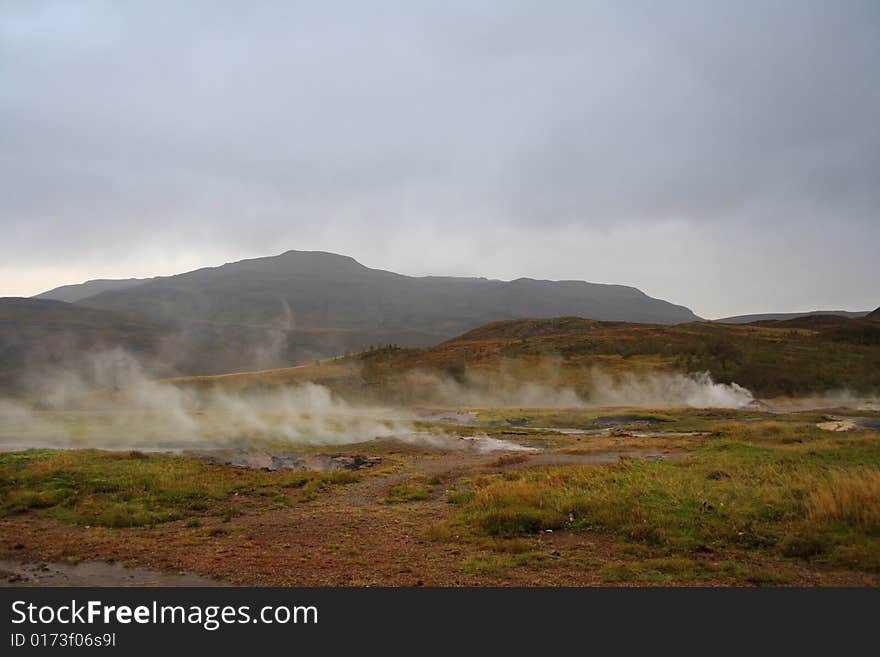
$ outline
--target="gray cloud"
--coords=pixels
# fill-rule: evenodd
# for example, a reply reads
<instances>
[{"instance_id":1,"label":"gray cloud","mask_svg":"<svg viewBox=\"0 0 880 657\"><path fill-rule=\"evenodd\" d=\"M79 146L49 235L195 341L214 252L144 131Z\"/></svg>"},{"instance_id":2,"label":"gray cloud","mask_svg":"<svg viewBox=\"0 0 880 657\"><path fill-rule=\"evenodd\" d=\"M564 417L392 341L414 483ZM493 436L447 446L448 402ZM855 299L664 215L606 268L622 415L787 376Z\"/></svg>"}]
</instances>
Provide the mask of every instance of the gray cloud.
<instances>
[{"instance_id":1,"label":"gray cloud","mask_svg":"<svg viewBox=\"0 0 880 657\"><path fill-rule=\"evenodd\" d=\"M86 277L149 275L302 247L344 252L374 266L415 274L434 273L571 278L632 284L708 315L827 306L863 308L877 306L880 180L880 7L873 1L543 3L479 2L423 3L34 2L0 3L0 294L23 294Z\"/></svg>"}]
</instances>

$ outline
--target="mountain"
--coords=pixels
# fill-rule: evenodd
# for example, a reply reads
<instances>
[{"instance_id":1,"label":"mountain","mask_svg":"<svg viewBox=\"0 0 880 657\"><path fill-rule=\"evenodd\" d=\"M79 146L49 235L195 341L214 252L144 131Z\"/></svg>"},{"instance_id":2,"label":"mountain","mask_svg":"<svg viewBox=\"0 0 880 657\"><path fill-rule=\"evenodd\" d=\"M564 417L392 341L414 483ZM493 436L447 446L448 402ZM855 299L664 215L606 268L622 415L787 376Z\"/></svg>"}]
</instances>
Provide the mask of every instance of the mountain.
<instances>
[{"instance_id":1,"label":"mountain","mask_svg":"<svg viewBox=\"0 0 880 657\"><path fill-rule=\"evenodd\" d=\"M149 279L99 280L57 288L31 299L0 299L0 389L26 391L28 380L55 367L92 371L89 354L119 347L138 356L152 376L205 375L289 366L380 345L427 347L489 322L527 317L584 316L596 319L669 324L698 320L689 309L647 296L637 288L575 281L546 281L523 278L512 281L447 277L412 277L366 267L349 257L321 252L289 251L278 256L241 261L172 276Z\"/></svg>"},{"instance_id":2,"label":"mountain","mask_svg":"<svg viewBox=\"0 0 880 657\"><path fill-rule=\"evenodd\" d=\"M772 313L734 316L713 320L718 323L739 324L744 324L761 321L780 320L796 319L802 317L818 315L827 315L854 318L859 318L867 316L870 311L817 310L811 311L789 313Z\"/></svg>"},{"instance_id":3,"label":"mountain","mask_svg":"<svg viewBox=\"0 0 880 657\"><path fill-rule=\"evenodd\" d=\"M424 336L424 344L445 339L488 322L523 317L578 315L596 319L661 323L677 323L699 319L689 309L647 296L637 288L575 281L551 281L522 278L510 282L482 278L412 277L366 267L349 257L323 252L289 251L278 256L246 260L149 281L79 299L79 304L132 313L155 320L177 323L205 322L291 329L326 329L416 333Z\"/></svg>"},{"instance_id":4,"label":"mountain","mask_svg":"<svg viewBox=\"0 0 880 657\"><path fill-rule=\"evenodd\" d=\"M875 320L880 320L880 307L879 307L873 311L869 314L867 316L868 319Z\"/></svg>"},{"instance_id":5,"label":"mountain","mask_svg":"<svg viewBox=\"0 0 880 657\"><path fill-rule=\"evenodd\" d=\"M80 284L65 285L42 293L32 298L61 301L71 303L75 303L84 299L104 292L124 289L153 279L131 279L100 279L90 280Z\"/></svg>"}]
</instances>

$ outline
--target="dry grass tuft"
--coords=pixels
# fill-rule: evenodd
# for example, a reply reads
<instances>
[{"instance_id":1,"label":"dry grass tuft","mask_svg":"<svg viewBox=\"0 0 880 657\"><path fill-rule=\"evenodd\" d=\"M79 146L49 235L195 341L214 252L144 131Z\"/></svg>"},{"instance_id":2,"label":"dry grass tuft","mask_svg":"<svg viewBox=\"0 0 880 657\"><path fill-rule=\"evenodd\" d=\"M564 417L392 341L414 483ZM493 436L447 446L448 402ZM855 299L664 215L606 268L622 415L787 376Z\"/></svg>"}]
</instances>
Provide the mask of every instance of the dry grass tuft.
<instances>
[{"instance_id":1,"label":"dry grass tuft","mask_svg":"<svg viewBox=\"0 0 880 657\"><path fill-rule=\"evenodd\" d=\"M837 522L856 526L868 531L880 530L880 469L867 467L846 471L839 471L832 473L827 482L815 490L807 499L807 514L810 521L825 524Z\"/></svg>"}]
</instances>

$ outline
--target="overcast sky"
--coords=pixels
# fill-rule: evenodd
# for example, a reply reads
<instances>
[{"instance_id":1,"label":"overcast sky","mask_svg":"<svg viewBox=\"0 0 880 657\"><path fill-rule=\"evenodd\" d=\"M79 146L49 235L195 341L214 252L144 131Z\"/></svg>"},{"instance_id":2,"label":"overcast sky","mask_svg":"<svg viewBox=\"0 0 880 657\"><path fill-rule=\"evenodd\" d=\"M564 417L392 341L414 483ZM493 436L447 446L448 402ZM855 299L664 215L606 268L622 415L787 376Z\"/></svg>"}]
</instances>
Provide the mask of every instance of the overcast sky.
<instances>
[{"instance_id":1,"label":"overcast sky","mask_svg":"<svg viewBox=\"0 0 880 657\"><path fill-rule=\"evenodd\" d=\"M89 278L157 275L295 249L327 250L353 256L366 265L405 273L577 279L635 285L652 295L686 305L702 316L821 308L866 309L880 305L880 9L878 0L710 2L277 2L101 2L0 0L0 295L26 295Z\"/></svg>"}]
</instances>

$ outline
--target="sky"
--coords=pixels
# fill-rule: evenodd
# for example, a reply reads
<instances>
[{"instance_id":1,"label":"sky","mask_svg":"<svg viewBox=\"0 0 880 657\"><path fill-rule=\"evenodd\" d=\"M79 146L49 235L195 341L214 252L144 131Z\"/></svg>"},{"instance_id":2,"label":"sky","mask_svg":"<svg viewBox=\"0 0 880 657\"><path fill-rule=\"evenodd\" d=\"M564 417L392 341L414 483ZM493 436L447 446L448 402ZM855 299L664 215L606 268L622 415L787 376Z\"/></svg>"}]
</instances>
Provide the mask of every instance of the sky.
<instances>
[{"instance_id":1,"label":"sky","mask_svg":"<svg viewBox=\"0 0 880 657\"><path fill-rule=\"evenodd\" d=\"M242 2L113 2L0 0L0 296L25 296L85 279L162 275L295 249L331 251L352 256L367 266L405 273L584 280L635 285L649 294L688 306L703 317L816 309L866 310L880 306L880 7L876 0L646 1Z\"/></svg>"}]
</instances>

